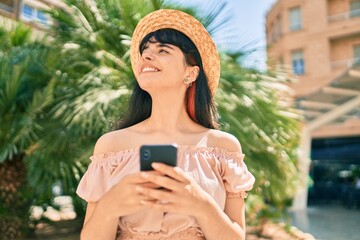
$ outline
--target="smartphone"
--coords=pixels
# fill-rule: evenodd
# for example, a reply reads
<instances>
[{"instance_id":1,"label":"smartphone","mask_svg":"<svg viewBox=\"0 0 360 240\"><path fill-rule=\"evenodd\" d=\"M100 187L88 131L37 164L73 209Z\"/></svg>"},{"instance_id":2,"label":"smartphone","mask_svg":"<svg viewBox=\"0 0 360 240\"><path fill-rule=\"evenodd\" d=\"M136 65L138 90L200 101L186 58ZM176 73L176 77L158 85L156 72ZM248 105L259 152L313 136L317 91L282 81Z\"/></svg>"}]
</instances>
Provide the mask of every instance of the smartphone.
<instances>
[{"instance_id":1,"label":"smartphone","mask_svg":"<svg viewBox=\"0 0 360 240\"><path fill-rule=\"evenodd\" d=\"M154 162L160 162L175 167L177 164L177 146L176 144L173 144L169 145L142 145L140 148L140 170L143 171L147 171L154 170L151 165Z\"/></svg>"}]
</instances>

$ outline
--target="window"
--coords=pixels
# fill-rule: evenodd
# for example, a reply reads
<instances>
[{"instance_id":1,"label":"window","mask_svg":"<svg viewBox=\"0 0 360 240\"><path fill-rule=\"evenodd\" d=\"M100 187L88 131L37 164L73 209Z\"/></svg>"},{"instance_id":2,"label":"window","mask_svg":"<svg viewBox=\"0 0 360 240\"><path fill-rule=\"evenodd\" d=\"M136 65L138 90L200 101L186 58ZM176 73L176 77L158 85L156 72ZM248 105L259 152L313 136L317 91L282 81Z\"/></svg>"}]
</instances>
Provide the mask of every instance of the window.
<instances>
[{"instance_id":1,"label":"window","mask_svg":"<svg viewBox=\"0 0 360 240\"><path fill-rule=\"evenodd\" d=\"M282 27L281 16L279 16L281 15L277 16L276 21L275 23L271 25L272 33L272 40L275 41L280 38L281 38L282 32Z\"/></svg>"},{"instance_id":2,"label":"window","mask_svg":"<svg viewBox=\"0 0 360 240\"><path fill-rule=\"evenodd\" d=\"M354 45L353 49L354 51L354 58L355 62L360 63L360 44L356 44L358 45Z\"/></svg>"},{"instance_id":3,"label":"window","mask_svg":"<svg viewBox=\"0 0 360 240\"><path fill-rule=\"evenodd\" d=\"M23 8L23 15L28 18L32 18L33 13L34 9L31 7L25 4Z\"/></svg>"},{"instance_id":4,"label":"window","mask_svg":"<svg viewBox=\"0 0 360 240\"><path fill-rule=\"evenodd\" d=\"M297 8L291 8L289 13L290 19L290 31L296 31L302 29L301 8L300 10L300 7L295 7Z\"/></svg>"},{"instance_id":5,"label":"window","mask_svg":"<svg viewBox=\"0 0 360 240\"><path fill-rule=\"evenodd\" d=\"M350 17L360 17L360 0L354 0L350 2Z\"/></svg>"},{"instance_id":6,"label":"window","mask_svg":"<svg viewBox=\"0 0 360 240\"><path fill-rule=\"evenodd\" d=\"M276 31L275 28L275 24L273 24L275 23L271 24L271 40L272 38L271 42L275 42L277 39Z\"/></svg>"},{"instance_id":7,"label":"window","mask_svg":"<svg viewBox=\"0 0 360 240\"><path fill-rule=\"evenodd\" d=\"M284 59L281 55L278 60L278 62L277 69L280 70L284 70Z\"/></svg>"},{"instance_id":8,"label":"window","mask_svg":"<svg viewBox=\"0 0 360 240\"><path fill-rule=\"evenodd\" d=\"M6 3L5 1L5 3L0 1L0 10L6 10L4 11L12 13L14 11L13 6L11 3Z\"/></svg>"},{"instance_id":9,"label":"window","mask_svg":"<svg viewBox=\"0 0 360 240\"><path fill-rule=\"evenodd\" d=\"M280 38L282 35L282 20L281 16L278 16L277 21L277 31Z\"/></svg>"},{"instance_id":10,"label":"window","mask_svg":"<svg viewBox=\"0 0 360 240\"><path fill-rule=\"evenodd\" d=\"M271 29L269 26L266 31L266 33L267 43L270 44L271 42Z\"/></svg>"},{"instance_id":11,"label":"window","mask_svg":"<svg viewBox=\"0 0 360 240\"><path fill-rule=\"evenodd\" d=\"M38 9L32 7L24 3L22 11L22 16L25 21L32 21L39 22L43 24L47 24L48 20L47 15L42 11Z\"/></svg>"},{"instance_id":12,"label":"window","mask_svg":"<svg viewBox=\"0 0 360 240\"><path fill-rule=\"evenodd\" d=\"M47 20L46 16L42 11L38 10L37 13L37 18L40 22L45 23L47 22Z\"/></svg>"},{"instance_id":13,"label":"window","mask_svg":"<svg viewBox=\"0 0 360 240\"><path fill-rule=\"evenodd\" d=\"M293 73L297 75L303 75L305 72L304 66L304 62L303 51L301 50L297 50L292 52L292 61Z\"/></svg>"}]
</instances>

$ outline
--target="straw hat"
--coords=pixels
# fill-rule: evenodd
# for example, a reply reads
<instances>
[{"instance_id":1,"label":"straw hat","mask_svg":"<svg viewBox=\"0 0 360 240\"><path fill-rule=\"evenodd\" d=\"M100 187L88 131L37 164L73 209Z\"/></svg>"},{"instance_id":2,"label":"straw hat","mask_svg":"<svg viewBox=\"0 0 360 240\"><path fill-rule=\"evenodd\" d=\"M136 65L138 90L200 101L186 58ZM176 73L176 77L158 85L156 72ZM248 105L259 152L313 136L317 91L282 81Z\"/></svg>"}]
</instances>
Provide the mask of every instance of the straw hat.
<instances>
[{"instance_id":1,"label":"straw hat","mask_svg":"<svg viewBox=\"0 0 360 240\"><path fill-rule=\"evenodd\" d=\"M160 29L169 28L177 30L181 32L191 39L197 48L200 54L202 60L204 71L207 77L209 86L212 96L214 96L220 77L220 59L215 44L207 31L201 23L192 16L178 10L166 9L162 9L153 12L144 17L138 24L135 29L133 34L130 51L131 61L133 69L136 65L140 57L139 46L145 36L150 33Z\"/></svg>"}]
</instances>

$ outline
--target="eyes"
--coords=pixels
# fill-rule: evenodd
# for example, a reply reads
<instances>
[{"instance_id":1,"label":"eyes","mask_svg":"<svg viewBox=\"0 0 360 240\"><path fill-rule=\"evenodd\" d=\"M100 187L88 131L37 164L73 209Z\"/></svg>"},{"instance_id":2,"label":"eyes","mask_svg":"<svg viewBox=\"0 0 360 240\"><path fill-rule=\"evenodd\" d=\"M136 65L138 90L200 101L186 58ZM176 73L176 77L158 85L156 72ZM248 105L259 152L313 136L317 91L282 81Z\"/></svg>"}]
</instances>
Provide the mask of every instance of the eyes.
<instances>
[{"instance_id":1,"label":"eyes","mask_svg":"<svg viewBox=\"0 0 360 240\"><path fill-rule=\"evenodd\" d=\"M164 49L160 49L159 52L161 54L165 53L168 54L169 52L168 51Z\"/></svg>"},{"instance_id":2,"label":"eyes","mask_svg":"<svg viewBox=\"0 0 360 240\"><path fill-rule=\"evenodd\" d=\"M142 48L141 55L146 52L150 50L153 54L158 54L160 55L169 54L173 51L175 51L174 46L170 45L171 44L159 43L155 43L147 42ZM149 44L151 44L151 51Z\"/></svg>"},{"instance_id":3,"label":"eyes","mask_svg":"<svg viewBox=\"0 0 360 240\"><path fill-rule=\"evenodd\" d=\"M163 54L161 55L165 54L169 54L169 51L168 51L163 48L161 48L157 50L158 54ZM141 54L145 53L146 52L148 48L146 48L148 47L144 48Z\"/></svg>"}]
</instances>

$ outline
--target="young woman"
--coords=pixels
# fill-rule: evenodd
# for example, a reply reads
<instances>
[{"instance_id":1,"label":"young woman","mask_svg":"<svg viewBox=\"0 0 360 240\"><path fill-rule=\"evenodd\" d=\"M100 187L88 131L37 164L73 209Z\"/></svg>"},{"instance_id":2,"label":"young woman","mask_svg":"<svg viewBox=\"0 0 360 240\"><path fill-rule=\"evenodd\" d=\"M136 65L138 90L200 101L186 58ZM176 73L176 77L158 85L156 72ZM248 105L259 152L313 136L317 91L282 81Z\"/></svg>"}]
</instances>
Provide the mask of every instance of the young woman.
<instances>
[{"instance_id":1,"label":"young woman","mask_svg":"<svg viewBox=\"0 0 360 240\"><path fill-rule=\"evenodd\" d=\"M215 45L204 27L192 16L176 10L158 10L148 15L140 21L134 32L131 45L131 60L134 73L137 81L129 107L128 116L123 120L119 129L108 133L100 137L95 146L91 164L82 179L77 190L78 195L88 202L86 215L80 239L145 239L185 239L189 240L202 239L220 239L224 240L245 239L245 222L244 199L254 183L254 178L248 170L243 161L243 155L239 141L233 135L218 130L217 113L214 101L214 96L220 74L220 61ZM155 171L141 172L139 165L139 149L141 145L156 144L174 144L178 144L177 167L172 167L159 163L152 164Z\"/></svg>"}]
</instances>

